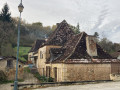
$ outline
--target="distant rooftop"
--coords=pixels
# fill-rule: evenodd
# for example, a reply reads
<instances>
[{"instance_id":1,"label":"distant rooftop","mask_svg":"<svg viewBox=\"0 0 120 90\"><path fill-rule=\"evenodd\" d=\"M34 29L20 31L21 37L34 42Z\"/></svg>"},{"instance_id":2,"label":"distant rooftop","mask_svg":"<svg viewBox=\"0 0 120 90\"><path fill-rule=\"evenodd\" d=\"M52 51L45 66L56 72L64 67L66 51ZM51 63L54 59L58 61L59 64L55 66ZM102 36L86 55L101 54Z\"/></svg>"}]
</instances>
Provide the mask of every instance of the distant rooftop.
<instances>
[{"instance_id":1,"label":"distant rooftop","mask_svg":"<svg viewBox=\"0 0 120 90\"><path fill-rule=\"evenodd\" d=\"M38 40L40 39L36 40L34 44L29 52L36 52L43 44L44 46L45 40Z\"/></svg>"}]
</instances>

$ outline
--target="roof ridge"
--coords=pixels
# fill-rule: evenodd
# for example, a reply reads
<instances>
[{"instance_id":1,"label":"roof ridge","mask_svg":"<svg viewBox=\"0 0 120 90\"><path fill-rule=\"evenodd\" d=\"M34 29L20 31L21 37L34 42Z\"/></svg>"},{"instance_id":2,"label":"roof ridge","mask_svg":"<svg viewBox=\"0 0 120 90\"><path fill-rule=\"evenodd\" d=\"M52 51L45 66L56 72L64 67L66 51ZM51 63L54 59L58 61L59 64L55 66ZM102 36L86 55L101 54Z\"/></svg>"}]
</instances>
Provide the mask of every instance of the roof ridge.
<instances>
[{"instance_id":1,"label":"roof ridge","mask_svg":"<svg viewBox=\"0 0 120 90\"><path fill-rule=\"evenodd\" d=\"M73 49L73 50L69 56L68 54L68 56L63 62L67 60L73 53L75 51L76 47L81 39L84 33L85 32L81 32L82 35L80 37L77 43ZM78 35L78 34L77 33L77 35Z\"/></svg>"},{"instance_id":2,"label":"roof ridge","mask_svg":"<svg viewBox=\"0 0 120 90\"><path fill-rule=\"evenodd\" d=\"M62 22L58 25L60 26L56 26L58 27L54 30L56 31L52 33L54 34L50 34L52 35L48 38L48 41L46 43L50 41L51 40L52 40L52 39L55 35L60 28L62 24ZM51 36L53 37L51 39Z\"/></svg>"},{"instance_id":3,"label":"roof ridge","mask_svg":"<svg viewBox=\"0 0 120 90\"><path fill-rule=\"evenodd\" d=\"M60 23L59 24L53 33L52 33L48 39L49 40L45 43L47 44L53 40L56 35L57 35L59 31L63 31L64 30L65 32L69 30L73 33L74 33L72 29L68 23L67 24L66 20L64 20ZM66 27L67 26L69 28L65 30L64 29L60 29L63 27L61 26Z\"/></svg>"}]
</instances>

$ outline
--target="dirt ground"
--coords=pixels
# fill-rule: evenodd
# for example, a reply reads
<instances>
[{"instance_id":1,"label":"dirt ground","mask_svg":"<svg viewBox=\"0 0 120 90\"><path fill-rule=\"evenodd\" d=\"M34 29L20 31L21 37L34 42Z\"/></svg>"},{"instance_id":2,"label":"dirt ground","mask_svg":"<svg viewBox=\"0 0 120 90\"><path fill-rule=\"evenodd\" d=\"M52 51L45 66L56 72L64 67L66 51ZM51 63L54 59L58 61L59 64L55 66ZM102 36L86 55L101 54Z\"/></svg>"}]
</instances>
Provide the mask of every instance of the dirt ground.
<instances>
[{"instance_id":1,"label":"dirt ground","mask_svg":"<svg viewBox=\"0 0 120 90\"><path fill-rule=\"evenodd\" d=\"M10 84L0 84L0 90L11 90L11 84L13 83L8 83Z\"/></svg>"},{"instance_id":2,"label":"dirt ground","mask_svg":"<svg viewBox=\"0 0 120 90\"><path fill-rule=\"evenodd\" d=\"M36 90L120 90L120 81L118 82L108 82L102 83L92 84L78 85L62 86L54 87L43 88L39 89L33 89Z\"/></svg>"}]
</instances>

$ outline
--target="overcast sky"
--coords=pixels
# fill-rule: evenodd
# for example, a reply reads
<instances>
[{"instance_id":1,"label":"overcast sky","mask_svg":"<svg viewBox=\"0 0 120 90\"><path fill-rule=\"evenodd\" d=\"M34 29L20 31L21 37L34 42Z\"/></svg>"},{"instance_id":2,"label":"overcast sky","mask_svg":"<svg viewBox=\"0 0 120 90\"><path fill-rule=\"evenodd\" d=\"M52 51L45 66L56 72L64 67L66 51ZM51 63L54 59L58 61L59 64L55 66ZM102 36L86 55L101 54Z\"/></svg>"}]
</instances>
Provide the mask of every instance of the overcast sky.
<instances>
[{"instance_id":1,"label":"overcast sky","mask_svg":"<svg viewBox=\"0 0 120 90\"><path fill-rule=\"evenodd\" d=\"M96 30L101 36L102 37L106 37L110 40L114 42L120 43L120 0L23 0L23 4L25 8L24 7L24 11L22 14L22 19L24 19L29 23L35 22L39 22L39 21L43 23L43 25L47 26L48 25L52 26L52 25L60 22L64 19L70 24L75 25L79 22L81 30L82 31L84 31L89 34L93 34ZM0 0L0 11L6 1L7 2L10 8L10 12L11 12L13 17L18 17L19 15L18 9L17 6L19 5L20 1L21 0Z\"/></svg>"}]
</instances>

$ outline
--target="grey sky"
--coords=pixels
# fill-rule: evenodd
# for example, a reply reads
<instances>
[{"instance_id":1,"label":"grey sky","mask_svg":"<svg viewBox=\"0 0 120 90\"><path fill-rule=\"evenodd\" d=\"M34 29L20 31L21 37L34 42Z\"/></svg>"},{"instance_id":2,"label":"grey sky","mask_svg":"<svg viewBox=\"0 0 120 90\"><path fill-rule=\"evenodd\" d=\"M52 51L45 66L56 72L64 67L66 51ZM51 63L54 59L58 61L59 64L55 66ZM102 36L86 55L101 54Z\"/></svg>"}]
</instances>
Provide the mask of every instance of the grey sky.
<instances>
[{"instance_id":1,"label":"grey sky","mask_svg":"<svg viewBox=\"0 0 120 90\"><path fill-rule=\"evenodd\" d=\"M43 23L43 25L52 25L62 21L63 19L67 20L67 22L73 25L75 25L79 22L81 29L81 31L84 31L88 33L88 34L92 34L96 31L100 33L101 37L103 36L107 36L106 37L114 42L116 42L120 43L120 4L120 0L23 0L23 4L25 8L23 13L22 14L22 18L26 20L26 21L30 23L39 21ZM20 2L20 0L0 0L0 11L6 1L8 4L13 17L18 17L19 15L18 9L17 7Z\"/></svg>"}]
</instances>

